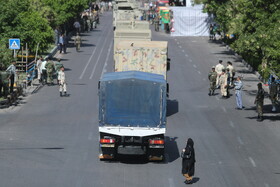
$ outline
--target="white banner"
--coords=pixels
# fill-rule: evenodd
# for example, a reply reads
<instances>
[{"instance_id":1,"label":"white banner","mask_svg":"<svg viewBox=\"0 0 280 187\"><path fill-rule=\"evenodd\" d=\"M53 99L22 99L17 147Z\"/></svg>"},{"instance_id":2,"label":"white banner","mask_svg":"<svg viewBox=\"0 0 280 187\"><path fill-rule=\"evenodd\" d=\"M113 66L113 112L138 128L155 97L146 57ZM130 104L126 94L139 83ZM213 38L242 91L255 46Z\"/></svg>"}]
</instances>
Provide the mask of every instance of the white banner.
<instances>
[{"instance_id":1,"label":"white banner","mask_svg":"<svg viewBox=\"0 0 280 187\"><path fill-rule=\"evenodd\" d=\"M211 22L212 24L212 18L208 16L208 14L207 13L203 13L202 8L203 10L203 5L197 5L193 7L169 7L172 9L173 13L174 22L173 24L174 32L171 32L171 36L209 36L209 26Z\"/></svg>"}]
</instances>

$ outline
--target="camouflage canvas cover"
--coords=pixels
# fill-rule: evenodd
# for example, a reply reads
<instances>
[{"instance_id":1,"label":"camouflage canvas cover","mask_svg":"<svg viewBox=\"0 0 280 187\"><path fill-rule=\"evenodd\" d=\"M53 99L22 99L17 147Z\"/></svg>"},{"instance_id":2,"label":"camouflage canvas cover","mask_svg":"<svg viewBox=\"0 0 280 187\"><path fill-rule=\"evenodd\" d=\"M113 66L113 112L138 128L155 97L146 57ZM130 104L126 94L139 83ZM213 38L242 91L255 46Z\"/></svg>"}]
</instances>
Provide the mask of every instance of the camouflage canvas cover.
<instances>
[{"instance_id":1,"label":"camouflage canvas cover","mask_svg":"<svg viewBox=\"0 0 280 187\"><path fill-rule=\"evenodd\" d=\"M115 55L115 72L128 71L139 71L158 74L163 75L166 81L167 63L167 47L168 41L122 41L117 44Z\"/></svg>"}]
</instances>

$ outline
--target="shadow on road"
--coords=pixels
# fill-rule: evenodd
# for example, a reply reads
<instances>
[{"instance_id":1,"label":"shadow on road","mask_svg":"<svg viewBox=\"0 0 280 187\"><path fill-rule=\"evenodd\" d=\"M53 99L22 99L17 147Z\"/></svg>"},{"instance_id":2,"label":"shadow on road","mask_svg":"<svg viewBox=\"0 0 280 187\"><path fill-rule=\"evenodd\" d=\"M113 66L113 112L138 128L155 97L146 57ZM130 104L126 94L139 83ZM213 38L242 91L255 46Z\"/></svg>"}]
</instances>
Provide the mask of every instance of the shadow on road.
<instances>
[{"instance_id":1,"label":"shadow on road","mask_svg":"<svg viewBox=\"0 0 280 187\"><path fill-rule=\"evenodd\" d=\"M166 156L165 157L165 162L168 163L172 162L179 158L180 156L180 155L177 143L176 141L177 137L173 137L173 138L166 136L165 139L165 147L166 145L165 152Z\"/></svg>"}]
</instances>

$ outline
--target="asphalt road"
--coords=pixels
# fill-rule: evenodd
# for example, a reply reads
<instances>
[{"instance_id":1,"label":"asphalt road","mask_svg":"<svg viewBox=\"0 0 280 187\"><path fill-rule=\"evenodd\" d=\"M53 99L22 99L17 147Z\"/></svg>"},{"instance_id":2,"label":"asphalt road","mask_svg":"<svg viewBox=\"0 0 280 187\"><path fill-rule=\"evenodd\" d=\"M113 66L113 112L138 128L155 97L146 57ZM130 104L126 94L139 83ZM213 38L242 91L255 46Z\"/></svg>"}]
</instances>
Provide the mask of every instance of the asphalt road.
<instances>
[{"instance_id":1,"label":"asphalt road","mask_svg":"<svg viewBox=\"0 0 280 187\"><path fill-rule=\"evenodd\" d=\"M113 44L112 13L106 12L101 18L101 23L95 31L82 34L83 44L80 52L76 52L73 47L68 48L68 53L62 56L68 82L69 97L60 98L57 86L45 86L37 93L25 99L19 106L0 112L0 186L7 187L138 187L176 187L185 186L184 179L181 174L181 164L180 151L185 145L185 140L189 137L194 139L196 154L196 168L193 186L212 187L228 187L251 186L278 187L280 183L280 129L278 117L272 117L261 123L256 122L254 109L252 103L253 95L245 94L243 98L246 109L242 111L235 111L235 100L234 96L227 100L221 100L219 95L209 97L207 76L210 68L217 63L218 58L233 59L232 55L225 53L226 49L219 44L208 42L208 38L182 37L171 37L163 33L153 33L153 40L169 40L169 56L171 60L171 69L168 73L168 81L170 85L170 99L168 103L168 124L166 138L166 161L162 163L150 163L138 157L123 158L119 161L107 162L101 162L98 158L98 102L97 87L98 81L104 72L113 72L113 57L112 50ZM239 65L237 60L234 65Z\"/></svg>"}]
</instances>

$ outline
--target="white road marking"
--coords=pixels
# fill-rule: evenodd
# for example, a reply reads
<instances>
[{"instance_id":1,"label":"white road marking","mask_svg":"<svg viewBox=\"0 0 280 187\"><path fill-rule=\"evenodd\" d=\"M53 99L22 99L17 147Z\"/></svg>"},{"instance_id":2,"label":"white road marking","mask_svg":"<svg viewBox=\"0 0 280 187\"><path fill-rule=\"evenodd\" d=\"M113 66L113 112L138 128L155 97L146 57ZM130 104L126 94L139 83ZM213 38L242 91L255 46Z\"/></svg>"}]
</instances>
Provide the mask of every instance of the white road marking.
<instances>
[{"instance_id":1,"label":"white road marking","mask_svg":"<svg viewBox=\"0 0 280 187\"><path fill-rule=\"evenodd\" d=\"M204 79L203 77L203 81L206 81L205 77Z\"/></svg>"},{"instance_id":2,"label":"white road marking","mask_svg":"<svg viewBox=\"0 0 280 187\"><path fill-rule=\"evenodd\" d=\"M96 69L98 63L102 53L104 49L106 43L109 35L110 33L110 31L109 31L104 42L98 57L95 64L89 79L92 79Z\"/></svg>"},{"instance_id":3,"label":"white road marking","mask_svg":"<svg viewBox=\"0 0 280 187\"><path fill-rule=\"evenodd\" d=\"M223 106L221 107L226 114L227 112L227 111L225 107Z\"/></svg>"},{"instance_id":4,"label":"white road marking","mask_svg":"<svg viewBox=\"0 0 280 187\"><path fill-rule=\"evenodd\" d=\"M170 187L175 187L174 182L175 181L171 178L168 178L169 186Z\"/></svg>"},{"instance_id":5,"label":"white road marking","mask_svg":"<svg viewBox=\"0 0 280 187\"><path fill-rule=\"evenodd\" d=\"M183 54L185 51L186 50L182 50Z\"/></svg>"},{"instance_id":6,"label":"white road marking","mask_svg":"<svg viewBox=\"0 0 280 187\"><path fill-rule=\"evenodd\" d=\"M233 128L235 128L235 126L233 122L231 121L229 121L230 126Z\"/></svg>"},{"instance_id":7,"label":"white road marking","mask_svg":"<svg viewBox=\"0 0 280 187\"><path fill-rule=\"evenodd\" d=\"M253 166L253 167L257 167L255 162L252 157L249 157L249 159L251 163Z\"/></svg>"},{"instance_id":8,"label":"white road marking","mask_svg":"<svg viewBox=\"0 0 280 187\"><path fill-rule=\"evenodd\" d=\"M188 54L185 54L186 57L188 57Z\"/></svg>"},{"instance_id":9,"label":"white road marking","mask_svg":"<svg viewBox=\"0 0 280 187\"><path fill-rule=\"evenodd\" d=\"M174 38L175 41L178 41L176 40L178 39Z\"/></svg>"},{"instance_id":10,"label":"white road marking","mask_svg":"<svg viewBox=\"0 0 280 187\"><path fill-rule=\"evenodd\" d=\"M85 67L84 68L84 69L81 74L79 78L80 79L82 79L84 75L86 70L87 70L88 66L90 63L96 51L97 47L98 46L100 41L102 37L99 37L99 38L93 51L92 54L89 59Z\"/></svg>"},{"instance_id":11,"label":"white road marking","mask_svg":"<svg viewBox=\"0 0 280 187\"><path fill-rule=\"evenodd\" d=\"M192 41L194 43L198 41Z\"/></svg>"},{"instance_id":12,"label":"white road marking","mask_svg":"<svg viewBox=\"0 0 280 187\"><path fill-rule=\"evenodd\" d=\"M202 74L200 73L202 72L198 71L197 70L198 74Z\"/></svg>"},{"instance_id":13,"label":"white road marking","mask_svg":"<svg viewBox=\"0 0 280 187\"><path fill-rule=\"evenodd\" d=\"M194 63L193 66L194 68L198 68L197 67Z\"/></svg>"},{"instance_id":14,"label":"white road marking","mask_svg":"<svg viewBox=\"0 0 280 187\"><path fill-rule=\"evenodd\" d=\"M244 143L240 137L237 137L237 139L239 143L239 144L244 145Z\"/></svg>"},{"instance_id":15,"label":"white road marking","mask_svg":"<svg viewBox=\"0 0 280 187\"><path fill-rule=\"evenodd\" d=\"M108 51L104 65L102 71L101 77L103 77L103 75L106 71L106 65L107 67L109 57L111 50L113 42L114 41L111 41Z\"/></svg>"},{"instance_id":16,"label":"white road marking","mask_svg":"<svg viewBox=\"0 0 280 187\"><path fill-rule=\"evenodd\" d=\"M192 62L192 59L189 59L189 62Z\"/></svg>"},{"instance_id":17,"label":"white road marking","mask_svg":"<svg viewBox=\"0 0 280 187\"><path fill-rule=\"evenodd\" d=\"M176 43L179 45L179 42Z\"/></svg>"},{"instance_id":18,"label":"white road marking","mask_svg":"<svg viewBox=\"0 0 280 187\"><path fill-rule=\"evenodd\" d=\"M182 46L177 46L180 48L182 48Z\"/></svg>"}]
</instances>

